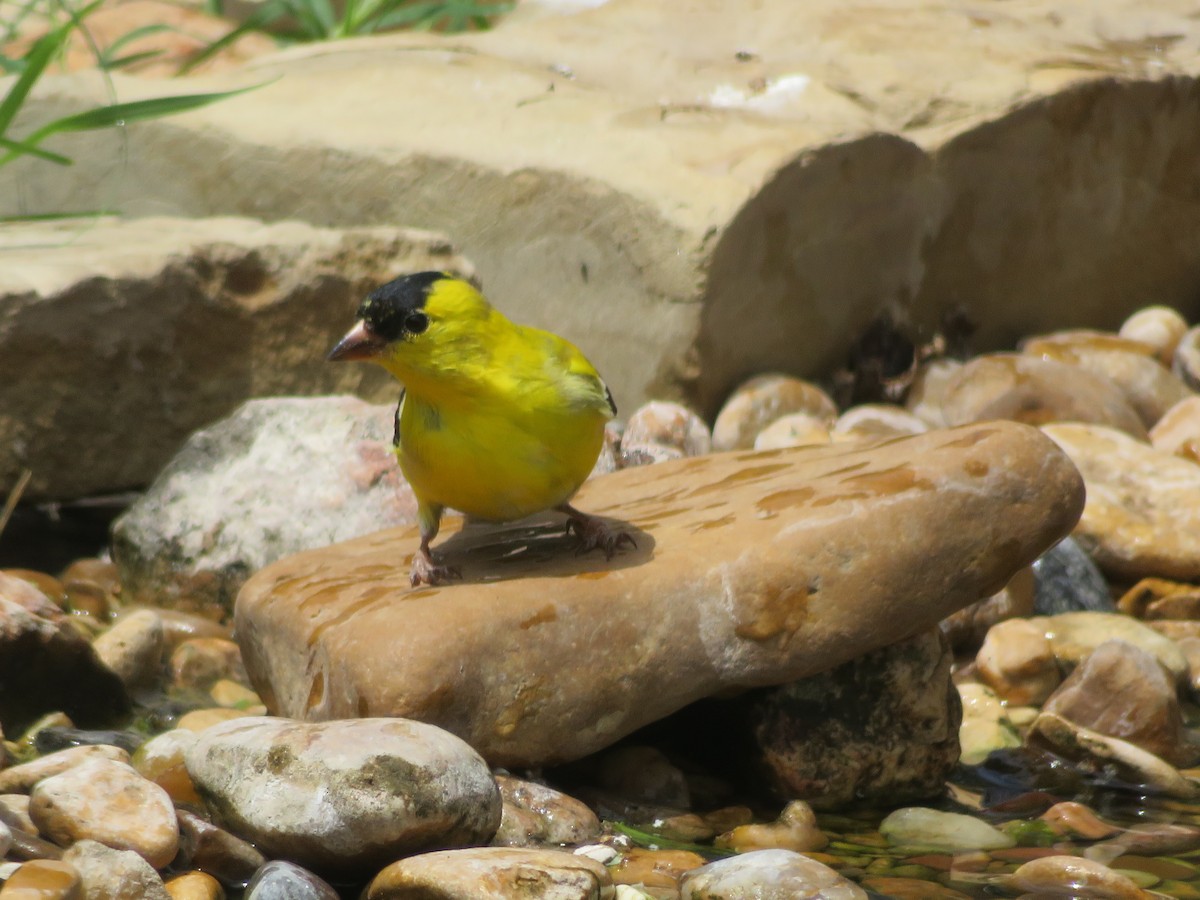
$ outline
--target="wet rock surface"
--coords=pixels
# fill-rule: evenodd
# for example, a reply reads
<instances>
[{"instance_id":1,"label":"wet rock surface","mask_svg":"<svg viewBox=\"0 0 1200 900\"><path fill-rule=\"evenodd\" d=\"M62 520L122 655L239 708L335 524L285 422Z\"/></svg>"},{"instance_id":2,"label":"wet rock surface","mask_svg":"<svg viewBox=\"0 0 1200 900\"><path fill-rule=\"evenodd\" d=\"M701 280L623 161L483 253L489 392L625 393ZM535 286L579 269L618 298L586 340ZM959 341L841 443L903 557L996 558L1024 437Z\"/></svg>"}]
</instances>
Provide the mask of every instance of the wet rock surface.
<instances>
[{"instance_id":1,"label":"wet rock surface","mask_svg":"<svg viewBox=\"0 0 1200 900\"><path fill-rule=\"evenodd\" d=\"M1066 423L1045 426L1045 432L1069 454L1087 483L1087 503L1075 537L1110 575L1131 579L1152 575L1186 580L1200 578L1200 511L1200 466L1170 454L1163 453L1120 432L1102 426Z\"/></svg>"},{"instance_id":2,"label":"wet rock surface","mask_svg":"<svg viewBox=\"0 0 1200 900\"><path fill-rule=\"evenodd\" d=\"M658 897L781 896L976 896L979 885L1019 884L1013 872L1043 856L1095 855L1090 876L1117 887L1154 883L1172 897L1193 879L1186 863L1166 860L1200 847L1200 828L1183 822L1148 824L1075 800L1049 807L1054 798L1089 796L1087 784L1137 784L1176 803L1200 802L1200 789L1179 766L1191 763L1191 706L1173 694L1190 683L1187 648L1159 631L1187 626L1196 608L1189 584L1146 578L1121 596L1119 613L1078 612L1035 617L1036 571L1007 556L991 564L1005 588L974 607L956 652L976 654L951 688L950 654L936 629L864 654L822 673L688 705L615 747L534 780L487 771L479 757L443 730L410 722L424 736L390 757L372 718L310 724L255 716L262 703L247 683L242 650L222 625L175 610L129 606L105 586L105 604L83 605L75 616L139 699L157 682L188 701L167 722L179 726L146 740L127 731L78 729L61 713L46 717L8 751L14 755L70 748L0 770L0 787L18 792L4 809L15 860L53 860L71 846L62 870L16 866L13 875L46 883L88 885L130 896L304 898L470 896L484 884L537 885L552 895L590 897L619 889ZM979 478L974 455L931 461L939 438L1003 457L1013 491L1031 505L1029 518L1017 518L1003 490L1013 530L1043 529L1042 548L1057 540L1013 473L1027 451L1042 490L1055 446L1021 425L986 425L877 444L741 455L740 466L779 465L792 453L851 479L894 473L920 456L942 499ZM799 624L783 617L772 635L760 635L764 606L736 638L779 663L822 607L809 603ZM8 586L22 609L61 624L65 615L44 591L61 598L71 580L26 573ZM646 445L685 444L694 430L687 415L662 407L643 416ZM1073 869L1067 863L1024 872L1047 893L1070 890ZM660 475L659 489L672 492L671 467L723 458L700 456L636 469L621 477ZM887 511L856 495L846 509L889 530ZM587 583L584 572L633 572L645 563L617 559L557 580ZM1063 490L1036 503L1080 502L1072 469L1063 470ZM741 466L716 470L735 513ZM885 816L897 802L932 802L950 783L956 806L913 806ZM1079 585L1060 572L1062 595L1104 577L1077 565ZM675 543L662 518L641 509L654 540ZM919 506L894 513L935 536ZM561 553L555 548L521 565L554 567ZM820 474L801 476L815 503L823 494ZM727 756L696 754L694 748L724 741ZM768 774L752 788L743 775L749 762ZM777 493L767 472L753 507ZM469 581L471 591L531 580ZM768 524L789 526L788 512L771 508ZM984 816L976 808L990 791L997 811ZM919 555L923 578L931 578L927 542ZM1044 693L1075 671L1039 713ZM865 799L880 812L844 813ZM770 561L749 533L757 566ZM396 666L396 628L384 659ZM299 616L321 615L330 609L310 603ZM398 784L389 758L411 775ZM691 474L686 491L713 480ZM904 563L883 581L894 590ZM396 571L393 557L371 572ZM872 632L855 632L861 650ZM736 803L756 796L756 809Z\"/></svg>"},{"instance_id":3,"label":"wet rock surface","mask_svg":"<svg viewBox=\"0 0 1200 900\"><path fill-rule=\"evenodd\" d=\"M250 677L273 710L318 720L365 713L405 716L440 724L464 738L494 764L535 765L577 758L687 704L726 688L788 682L934 625L941 617L1003 583L1070 528L1082 497L1076 473L1032 428L991 423L871 445L713 455L620 472L584 487L579 505L633 525L637 547L608 561L566 553L560 524L465 531L440 545L446 560L461 567L464 581L440 588L409 589L400 556L416 545L412 531L388 531L282 561L258 573L239 594L235 623ZM606 648L602 666L578 666L580 642ZM895 597L912 598L898 632L894 612ZM651 620L642 614L648 604L660 612ZM374 660L394 660L384 672Z\"/></svg>"},{"instance_id":4,"label":"wet rock surface","mask_svg":"<svg viewBox=\"0 0 1200 900\"><path fill-rule=\"evenodd\" d=\"M602 890L611 888L611 877L603 865L584 856L551 849L478 848L446 851L413 856L388 866L372 881L366 893L367 900L401 900L425 896L466 897L485 883L498 896L532 895L559 898L563 900L589 900L602 895Z\"/></svg>"}]
</instances>

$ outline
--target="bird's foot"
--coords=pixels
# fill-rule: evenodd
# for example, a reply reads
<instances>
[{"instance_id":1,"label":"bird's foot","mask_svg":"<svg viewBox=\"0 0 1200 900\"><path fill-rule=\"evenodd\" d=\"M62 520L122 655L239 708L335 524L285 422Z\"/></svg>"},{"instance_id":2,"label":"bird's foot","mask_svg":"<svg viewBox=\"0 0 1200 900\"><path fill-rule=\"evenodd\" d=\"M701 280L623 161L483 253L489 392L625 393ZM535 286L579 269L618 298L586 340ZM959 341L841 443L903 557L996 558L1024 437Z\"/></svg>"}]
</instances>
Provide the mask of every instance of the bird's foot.
<instances>
[{"instance_id":1,"label":"bird's foot","mask_svg":"<svg viewBox=\"0 0 1200 900\"><path fill-rule=\"evenodd\" d=\"M636 543L632 536L624 531L613 529L600 518L582 513L572 508L567 513L569 517L566 527L566 534L576 534L578 541L577 556L598 548L604 552L606 559L611 559L619 548L625 544L636 549Z\"/></svg>"},{"instance_id":2,"label":"bird's foot","mask_svg":"<svg viewBox=\"0 0 1200 900\"><path fill-rule=\"evenodd\" d=\"M410 584L415 588L422 584L433 586L452 580L462 579L461 571L456 567L435 564L430 553L418 551L413 560L410 575Z\"/></svg>"}]
</instances>

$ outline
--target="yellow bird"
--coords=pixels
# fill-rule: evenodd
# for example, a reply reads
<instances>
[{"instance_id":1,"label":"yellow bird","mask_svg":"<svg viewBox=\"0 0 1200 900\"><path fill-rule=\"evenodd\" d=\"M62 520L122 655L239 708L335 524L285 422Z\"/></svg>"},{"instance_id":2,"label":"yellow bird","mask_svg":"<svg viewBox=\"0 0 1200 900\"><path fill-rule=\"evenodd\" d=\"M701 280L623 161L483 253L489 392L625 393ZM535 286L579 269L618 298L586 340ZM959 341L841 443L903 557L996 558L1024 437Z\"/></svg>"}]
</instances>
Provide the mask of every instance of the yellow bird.
<instances>
[{"instance_id":1,"label":"yellow bird","mask_svg":"<svg viewBox=\"0 0 1200 900\"><path fill-rule=\"evenodd\" d=\"M444 272L426 272L400 277L374 291L360 304L355 325L329 353L328 360L363 360L380 364L405 385L398 414L396 449L399 464L417 499L421 540L411 568L411 584L435 584L461 575L453 568L435 564L430 548L446 507L489 521L512 521L550 508L568 515L567 530L577 533L581 552L600 547L610 558L620 545L635 543L628 534L611 530L602 520L579 511L567 503L592 470L603 444L605 423L617 413L612 397L596 370L573 344L551 333L511 322L466 281Z\"/></svg>"}]
</instances>

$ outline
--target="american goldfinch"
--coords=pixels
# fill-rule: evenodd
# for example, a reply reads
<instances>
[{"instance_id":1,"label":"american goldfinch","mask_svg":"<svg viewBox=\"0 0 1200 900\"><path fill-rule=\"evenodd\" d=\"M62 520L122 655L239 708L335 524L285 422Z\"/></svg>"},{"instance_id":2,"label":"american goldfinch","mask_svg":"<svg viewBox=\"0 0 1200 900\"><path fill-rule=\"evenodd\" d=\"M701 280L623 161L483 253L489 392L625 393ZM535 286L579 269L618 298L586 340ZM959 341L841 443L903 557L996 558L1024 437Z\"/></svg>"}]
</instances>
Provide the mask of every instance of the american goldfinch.
<instances>
[{"instance_id":1,"label":"american goldfinch","mask_svg":"<svg viewBox=\"0 0 1200 900\"><path fill-rule=\"evenodd\" d=\"M412 563L411 584L435 584L461 575L453 568L435 564L429 544L437 534L443 510L449 507L486 521L509 521L551 508L564 512L584 551L600 547L609 558L623 543L634 544L631 537L572 507L568 501L591 472L603 444L605 423L616 414L613 398L595 369L573 344L549 332L515 324L495 309L470 283L444 272L425 272L401 277L375 290L360 304L355 325L329 353L328 360L363 360L380 364L405 385L397 418L396 449L399 465L417 497L420 544Z\"/></svg>"}]
</instances>

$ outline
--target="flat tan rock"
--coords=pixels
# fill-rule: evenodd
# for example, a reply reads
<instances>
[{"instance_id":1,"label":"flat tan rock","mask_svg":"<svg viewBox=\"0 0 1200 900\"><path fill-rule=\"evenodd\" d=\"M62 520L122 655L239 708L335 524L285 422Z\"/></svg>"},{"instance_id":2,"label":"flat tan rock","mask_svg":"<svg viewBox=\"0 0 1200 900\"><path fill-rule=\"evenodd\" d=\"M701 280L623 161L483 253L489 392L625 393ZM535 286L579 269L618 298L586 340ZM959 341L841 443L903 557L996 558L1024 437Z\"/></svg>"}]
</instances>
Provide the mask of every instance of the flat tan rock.
<instances>
[{"instance_id":1,"label":"flat tan rock","mask_svg":"<svg viewBox=\"0 0 1200 900\"><path fill-rule=\"evenodd\" d=\"M708 417L746 376L775 369L810 378L836 366L885 301L903 302L926 328L958 305L978 326L976 347L1009 346L1014 336L1084 322L1115 327L1148 296L1195 318L1197 249L1200 208L1186 202L1193 173L1176 162L1200 155L1200 25L1193 0L1122 0L911 3L907 0L764 0L752 6L708 0L610 0L557 5L568 13L502 17L493 31L466 34L406 33L289 48L218 76L166 82L111 75L121 100L260 84L262 88L191 113L118 130L58 136L47 147L74 158L71 168L21 159L0 173L0 214L114 207L139 215L154 209L189 216L236 213L341 226L394 222L443 231L477 263L487 291L517 318L564 333L588 353L625 409L670 392L686 396ZM41 79L15 131L104 98L104 74Z\"/></svg>"},{"instance_id":2,"label":"flat tan rock","mask_svg":"<svg viewBox=\"0 0 1200 900\"><path fill-rule=\"evenodd\" d=\"M462 567L463 581L439 588L409 588L407 563L418 542L414 528L394 529L281 560L251 577L238 597L235 628L253 684L274 713L317 720L353 716L403 716L437 724L461 736L493 764L527 766L578 758L695 700L729 688L780 684L814 674L932 627L947 614L993 592L1071 528L1083 504L1082 485L1074 466L1043 435L1025 425L997 422L866 445L720 454L626 470L588 482L576 500L582 508L626 523L638 546L607 561L598 555L576 556L560 522L470 528L434 546L450 564Z\"/></svg>"},{"instance_id":3,"label":"flat tan rock","mask_svg":"<svg viewBox=\"0 0 1200 900\"><path fill-rule=\"evenodd\" d=\"M1074 535L1107 573L1131 580L1149 576L1189 581L1200 579L1200 465L1154 448L1110 427L1069 423L1044 426L1043 430L1064 449L1081 471L1087 486L1087 503Z\"/></svg>"},{"instance_id":4,"label":"flat tan rock","mask_svg":"<svg viewBox=\"0 0 1200 900\"><path fill-rule=\"evenodd\" d=\"M193 432L229 414L251 397L355 392L393 403L398 392L394 381L377 366L328 366L323 358L367 291L400 274L432 268L471 270L443 236L397 227L320 228L300 221L271 222L228 216L189 220L170 217L71 220L0 225L0 491L7 491L26 466L34 473L23 499L64 499L145 487Z\"/></svg>"}]
</instances>

